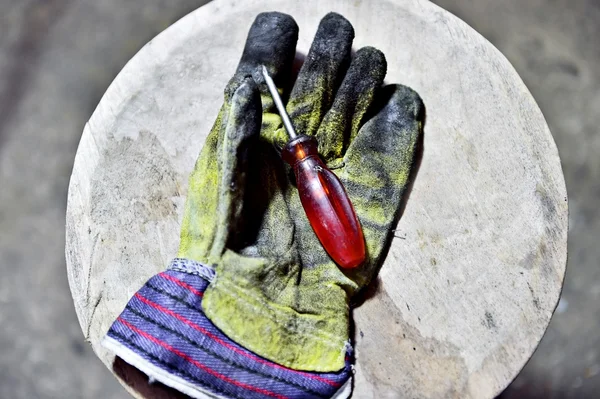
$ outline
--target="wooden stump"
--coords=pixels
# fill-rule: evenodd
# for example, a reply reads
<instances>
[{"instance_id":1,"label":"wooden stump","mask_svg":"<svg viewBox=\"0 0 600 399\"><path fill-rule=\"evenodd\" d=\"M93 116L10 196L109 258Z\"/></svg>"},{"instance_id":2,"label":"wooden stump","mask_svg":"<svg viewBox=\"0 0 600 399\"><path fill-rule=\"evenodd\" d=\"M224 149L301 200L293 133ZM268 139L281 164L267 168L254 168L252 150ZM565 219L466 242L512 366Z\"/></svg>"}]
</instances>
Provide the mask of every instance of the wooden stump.
<instances>
[{"instance_id":1,"label":"wooden stump","mask_svg":"<svg viewBox=\"0 0 600 399\"><path fill-rule=\"evenodd\" d=\"M278 10L293 15L300 27L299 52L306 54L321 17L335 10L351 20L356 30L355 48L370 44L385 52L390 66L386 82L399 82L414 88L424 99L427 112L421 165L387 259L366 300L354 312L357 361L354 398L490 398L500 393L520 371L541 339L557 303L564 278L567 246L567 195L557 150L540 110L512 66L490 43L453 15L424 0L307 0L300 2L276 0L217 0L183 18L145 46L126 66L107 91L84 130L75 161L68 197L66 257L70 284L81 328L97 354L137 397L169 397L167 393L135 383L135 373L131 374L98 344L128 300L152 274L159 273L176 254L188 176L220 107L223 89L237 66L249 27L258 12Z\"/></svg>"}]
</instances>

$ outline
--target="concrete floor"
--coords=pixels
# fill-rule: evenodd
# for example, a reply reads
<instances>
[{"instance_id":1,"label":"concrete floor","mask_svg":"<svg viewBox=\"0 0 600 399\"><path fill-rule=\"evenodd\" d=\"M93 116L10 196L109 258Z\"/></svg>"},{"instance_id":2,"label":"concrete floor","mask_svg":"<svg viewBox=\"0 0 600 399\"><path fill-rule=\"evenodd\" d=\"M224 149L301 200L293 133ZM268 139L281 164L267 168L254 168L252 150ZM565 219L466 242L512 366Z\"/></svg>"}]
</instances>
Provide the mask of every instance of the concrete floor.
<instances>
[{"instance_id":1,"label":"concrete floor","mask_svg":"<svg viewBox=\"0 0 600 399\"><path fill-rule=\"evenodd\" d=\"M174 21L207 1L193 0L120 0L0 0L0 274L0 398L125 398L129 397L85 344L73 308L66 278L64 254L64 218L66 193L73 159L83 126L111 80L142 45ZM505 398L593 398L600 392L600 221L596 210L600 195L600 112L600 52L594 42L600 35L600 3L594 0L438 0L434 1L466 21L500 49L520 73L544 112L560 150L570 198L569 262L563 296L546 335L527 367L501 397Z\"/></svg>"}]
</instances>

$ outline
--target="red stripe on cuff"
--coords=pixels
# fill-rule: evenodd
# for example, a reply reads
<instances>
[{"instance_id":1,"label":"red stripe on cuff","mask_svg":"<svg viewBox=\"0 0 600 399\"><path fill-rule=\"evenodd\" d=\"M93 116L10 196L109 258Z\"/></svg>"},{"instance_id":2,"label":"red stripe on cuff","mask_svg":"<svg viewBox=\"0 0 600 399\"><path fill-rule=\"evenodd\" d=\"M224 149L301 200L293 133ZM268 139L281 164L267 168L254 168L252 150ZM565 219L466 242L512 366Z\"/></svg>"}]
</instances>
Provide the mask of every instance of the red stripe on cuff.
<instances>
[{"instance_id":1,"label":"red stripe on cuff","mask_svg":"<svg viewBox=\"0 0 600 399\"><path fill-rule=\"evenodd\" d=\"M220 344L231 350L255 361L273 368L281 369L301 375L327 384L336 388L341 386L341 384L327 379L314 374L302 372L302 371L291 369L263 359L246 352L226 342L217 336L216 336L207 330L182 316L144 297L137 292L134 296L146 304L156 309L177 319L209 337Z\"/></svg>"},{"instance_id":2,"label":"red stripe on cuff","mask_svg":"<svg viewBox=\"0 0 600 399\"><path fill-rule=\"evenodd\" d=\"M199 368L212 375L229 383L245 389L253 391L272 397L279 399L286 399L288 398L273 392L246 384L232 379L211 369L208 367L193 359L184 353L171 346L166 343L143 331L134 326L120 317L117 320L133 331L139 334L145 338L159 345Z\"/></svg>"},{"instance_id":3,"label":"red stripe on cuff","mask_svg":"<svg viewBox=\"0 0 600 399\"><path fill-rule=\"evenodd\" d=\"M169 275L164 272L163 272L159 274L159 275L164 278L171 281L180 286L187 289L196 295L202 297L204 293L196 289L190 285L174 277Z\"/></svg>"}]
</instances>

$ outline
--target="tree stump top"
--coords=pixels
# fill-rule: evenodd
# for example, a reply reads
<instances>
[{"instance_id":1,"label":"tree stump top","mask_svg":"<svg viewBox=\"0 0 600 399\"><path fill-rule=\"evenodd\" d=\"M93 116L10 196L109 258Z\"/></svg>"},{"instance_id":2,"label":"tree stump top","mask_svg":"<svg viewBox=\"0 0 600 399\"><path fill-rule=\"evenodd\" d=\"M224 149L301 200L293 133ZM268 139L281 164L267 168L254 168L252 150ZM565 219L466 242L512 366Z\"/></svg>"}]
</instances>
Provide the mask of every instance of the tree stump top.
<instances>
[{"instance_id":1,"label":"tree stump top","mask_svg":"<svg viewBox=\"0 0 600 399\"><path fill-rule=\"evenodd\" d=\"M291 14L300 26L299 52L306 54L321 17L334 10L349 19L356 29L355 50L367 44L383 50L388 60L387 82L398 82L414 88L422 97L427 111L421 164L385 264L364 302L354 310L356 365L354 398L412 397L417 398L492 398L501 392L521 370L540 341L558 301L564 277L567 252L567 195L557 149L539 108L515 70L497 49L458 18L425 0L307 0L300 2L277 0L216 0L181 19L146 45L118 74L85 127L75 161L68 195L66 254L69 280L81 328L98 356L138 398L169 397L166 391L152 390L126 373L112 355L100 346L100 341L127 302L148 278L164 269L177 250L188 176L219 110L224 87L236 68L250 25L260 11L279 11Z\"/></svg>"}]
</instances>

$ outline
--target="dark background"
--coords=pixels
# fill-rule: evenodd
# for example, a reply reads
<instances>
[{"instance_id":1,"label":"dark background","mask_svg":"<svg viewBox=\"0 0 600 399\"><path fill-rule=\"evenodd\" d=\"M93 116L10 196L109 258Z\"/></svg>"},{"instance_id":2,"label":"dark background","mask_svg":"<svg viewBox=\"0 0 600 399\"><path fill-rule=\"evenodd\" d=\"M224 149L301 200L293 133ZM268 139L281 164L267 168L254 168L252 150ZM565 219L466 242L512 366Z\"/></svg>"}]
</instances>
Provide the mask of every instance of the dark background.
<instances>
[{"instance_id":1,"label":"dark background","mask_svg":"<svg viewBox=\"0 0 600 399\"><path fill-rule=\"evenodd\" d=\"M129 397L84 342L74 311L66 276L64 253L64 222L67 188L73 160L83 127L105 90L126 62L150 39L185 14L207 2L195 0L0 0L0 398L125 398ZM596 213L600 197L600 48L596 42L600 36L600 0L438 0L434 1L467 22L501 50L517 69L544 113L560 151L570 199L569 261L562 299L541 345L526 367L502 398L593 398L600 393L600 220Z\"/></svg>"}]
</instances>

